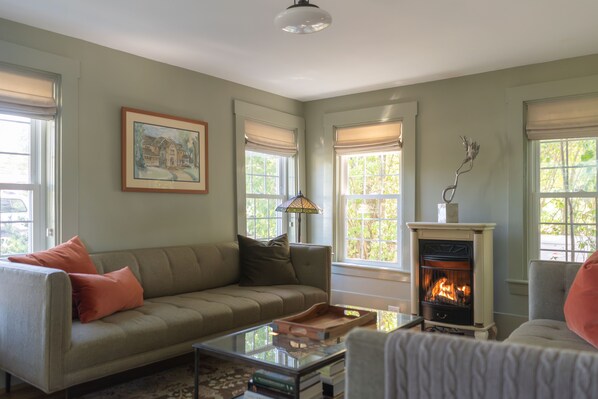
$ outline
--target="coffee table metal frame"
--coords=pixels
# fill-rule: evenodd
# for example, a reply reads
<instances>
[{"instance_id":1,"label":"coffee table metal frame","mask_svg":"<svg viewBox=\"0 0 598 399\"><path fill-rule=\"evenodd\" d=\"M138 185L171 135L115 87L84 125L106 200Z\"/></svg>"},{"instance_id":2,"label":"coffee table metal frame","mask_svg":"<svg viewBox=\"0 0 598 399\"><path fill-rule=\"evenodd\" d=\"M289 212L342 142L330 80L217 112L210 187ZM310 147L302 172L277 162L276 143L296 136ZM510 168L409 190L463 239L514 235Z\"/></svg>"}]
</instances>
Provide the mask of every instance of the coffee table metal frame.
<instances>
[{"instance_id":1,"label":"coffee table metal frame","mask_svg":"<svg viewBox=\"0 0 598 399\"><path fill-rule=\"evenodd\" d=\"M289 368L277 364L269 363L263 360L246 356L241 353L234 351L222 349L213 344L224 339L238 337L243 334L263 328L269 327L271 323L267 323L262 325L256 326L223 336L206 341L197 343L193 345L194 353L194 391L193 398L198 399L199 395L199 373L200 355L203 354L229 361L240 361L255 367L279 373L294 378L295 386L298 387L301 377L344 358L346 350L344 346L344 335L335 339L340 347L337 351L329 355L313 361L305 365L295 368ZM407 320L391 330L381 330L389 333L398 329L408 329L420 325L421 329L424 330L424 320L422 317L390 312L396 314L398 318ZM300 394L299 390L295 390L293 397L298 399Z\"/></svg>"}]
</instances>

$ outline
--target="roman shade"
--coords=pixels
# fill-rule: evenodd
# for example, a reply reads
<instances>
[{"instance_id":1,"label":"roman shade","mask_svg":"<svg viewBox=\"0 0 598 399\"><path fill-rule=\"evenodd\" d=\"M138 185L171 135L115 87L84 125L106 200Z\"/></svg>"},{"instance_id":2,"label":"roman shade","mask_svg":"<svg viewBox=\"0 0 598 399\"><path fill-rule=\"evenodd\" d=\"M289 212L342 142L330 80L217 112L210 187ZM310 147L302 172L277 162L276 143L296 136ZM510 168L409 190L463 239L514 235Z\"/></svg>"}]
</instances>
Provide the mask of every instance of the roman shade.
<instances>
[{"instance_id":1,"label":"roman shade","mask_svg":"<svg viewBox=\"0 0 598 399\"><path fill-rule=\"evenodd\" d=\"M37 75L27 72L16 71L5 69L0 69L0 113L5 113L23 116L35 119L49 120L54 118L57 108L56 101L54 97L54 79L46 76Z\"/></svg>"},{"instance_id":2,"label":"roman shade","mask_svg":"<svg viewBox=\"0 0 598 399\"><path fill-rule=\"evenodd\" d=\"M562 98L553 100L537 102L531 102L527 104L527 115L526 130L528 139L532 140L566 138L572 138L591 137L598 136L598 95L581 97L571 98Z\"/></svg>"},{"instance_id":3,"label":"roman shade","mask_svg":"<svg viewBox=\"0 0 598 399\"><path fill-rule=\"evenodd\" d=\"M246 150L282 156L293 156L297 154L297 144L296 135L293 130L286 129L264 124L247 119L244 124L245 130L245 136Z\"/></svg>"},{"instance_id":4,"label":"roman shade","mask_svg":"<svg viewBox=\"0 0 598 399\"><path fill-rule=\"evenodd\" d=\"M392 122L390 123L383 123L372 125L364 125L352 127L337 128L335 133L336 135L334 148L337 154L340 155L386 151L396 151L400 150L402 146L401 135L402 122Z\"/></svg>"}]
</instances>

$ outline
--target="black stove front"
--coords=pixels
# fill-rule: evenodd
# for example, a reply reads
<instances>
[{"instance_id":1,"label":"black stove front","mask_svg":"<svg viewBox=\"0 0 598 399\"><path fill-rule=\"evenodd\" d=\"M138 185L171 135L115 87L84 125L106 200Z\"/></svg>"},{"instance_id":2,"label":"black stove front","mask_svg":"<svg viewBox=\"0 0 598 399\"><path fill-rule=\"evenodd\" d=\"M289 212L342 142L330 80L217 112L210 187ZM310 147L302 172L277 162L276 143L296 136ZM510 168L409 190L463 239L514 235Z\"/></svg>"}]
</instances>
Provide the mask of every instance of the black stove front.
<instances>
[{"instance_id":1,"label":"black stove front","mask_svg":"<svg viewBox=\"0 0 598 399\"><path fill-rule=\"evenodd\" d=\"M459 325L473 325L473 299L474 295L473 276L474 261L473 256L473 241L425 240L419 240L419 314L427 320Z\"/></svg>"}]
</instances>

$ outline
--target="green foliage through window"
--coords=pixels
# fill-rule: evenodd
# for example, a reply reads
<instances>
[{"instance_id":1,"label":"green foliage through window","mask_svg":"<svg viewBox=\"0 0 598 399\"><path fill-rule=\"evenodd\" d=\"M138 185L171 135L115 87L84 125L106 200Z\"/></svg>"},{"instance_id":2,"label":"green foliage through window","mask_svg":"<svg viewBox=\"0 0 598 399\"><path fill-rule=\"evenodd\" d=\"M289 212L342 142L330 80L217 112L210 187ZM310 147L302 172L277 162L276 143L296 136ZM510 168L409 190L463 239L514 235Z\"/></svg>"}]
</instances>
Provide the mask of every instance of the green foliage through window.
<instances>
[{"instance_id":1,"label":"green foliage through window","mask_svg":"<svg viewBox=\"0 0 598 399\"><path fill-rule=\"evenodd\" d=\"M399 240L400 224L398 219L400 202L400 152L389 152L385 153L343 156L342 161L345 186L343 190L344 229L345 261L361 261L377 263L397 263L399 258Z\"/></svg>"},{"instance_id":2,"label":"green foliage through window","mask_svg":"<svg viewBox=\"0 0 598 399\"><path fill-rule=\"evenodd\" d=\"M0 256L25 253L30 252L33 246L33 191L36 183L33 177L36 170L32 168L33 128L35 122L28 118L6 115L0 115Z\"/></svg>"},{"instance_id":3,"label":"green foliage through window","mask_svg":"<svg viewBox=\"0 0 598 399\"><path fill-rule=\"evenodd\" d=\"M539 145L539 180L537 184L537 197L539 212L539 234L540 258L545 259L575 261L583 261L596 249L597 173L597 138L592 138L575 139L540 140Z\"/></svg>"},{"instance_id":4,"label":"green foliage through window","mask_svg":"<svg viewBox=\"0 0 598 399\"><path fill-rule=\"evenodd\" d=\"M246 186L246 235L259 240L268 240L283 233L283 214L275 211L276 207L286 199L285 193L286 171L285 165L288 158L279 156L249 151L246 151L245 156L246 170L245 174Z\"/></svg>"}]
</instances>

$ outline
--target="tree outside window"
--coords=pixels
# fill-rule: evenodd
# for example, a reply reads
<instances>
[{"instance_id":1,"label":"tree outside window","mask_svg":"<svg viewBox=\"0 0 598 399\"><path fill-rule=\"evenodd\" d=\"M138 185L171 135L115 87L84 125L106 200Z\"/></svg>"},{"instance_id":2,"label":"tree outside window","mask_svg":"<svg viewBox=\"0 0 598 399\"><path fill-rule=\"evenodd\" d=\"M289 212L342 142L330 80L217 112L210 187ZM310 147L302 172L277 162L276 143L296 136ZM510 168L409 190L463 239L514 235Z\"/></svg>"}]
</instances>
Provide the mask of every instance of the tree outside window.
<instances>
[{"instance_id":1,"label":"tree outside window","mask_svg":"<svg viewBox=\"0 0 598 399\"><path fill-rule=\"evenodd\" d=\"M343 155L341 159L343 171L342 199L344 220L343 226L344 248L344 261L360 261L376 264L397 264L400 257L399 253L400 243L400 209L400 151L394 151L385 153L350 155Z\"/></svg>"},{"instance_id":2,"label":"tree outside window","mask_svg":"<svg viewBox=\"0 0 598 399\"><path fill-rule=\"evenodd\" d=\"M539 257L545 259L582 262L596 250L597 232L596 204L597 200L597 138L592 138L575 139L540 140L536 143L538 154L538 176L534 201L539 214Z\"/></svg>"},{"instance_id":3,"label":"tree outside window","mask_svg":"<svg viewBox=\"0 0 598 399\"><path fill-rule=\"evenodd\" d=\"M35 147L39 145L39 127L42 122L37 122L28 118L8 115L0 115L0 256L31 252L33 248L34 234L34 199L38 197L39 189L37 168L38 160L35 154Z\"/></svg>"},{"instance_id":4,"label":"tree outside window","mask_svg":"<svg viewBox=\"0 0 598 399\"><path fill-rule=\"evenodd\" d=\"M245 152L246 171L245 175L246 183L246 215L247 236L260 240L267 240L275 237L283 233L283 220L284 214L275 211L276 207L286 199L285 189L287 178L286 174L288 158L280 156L250 151Z\"/></svg>"}]
</instances>

